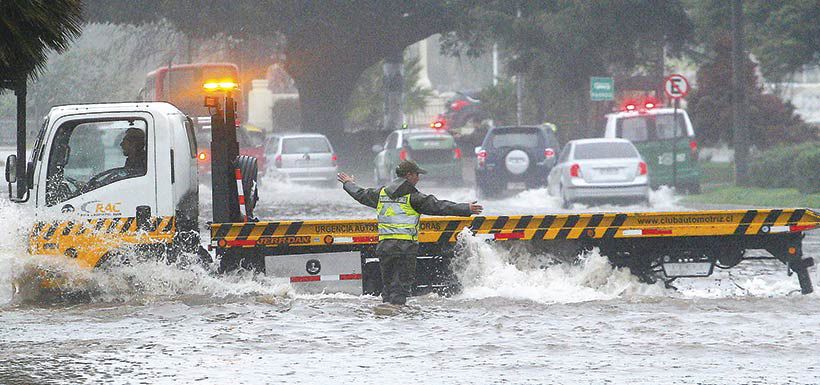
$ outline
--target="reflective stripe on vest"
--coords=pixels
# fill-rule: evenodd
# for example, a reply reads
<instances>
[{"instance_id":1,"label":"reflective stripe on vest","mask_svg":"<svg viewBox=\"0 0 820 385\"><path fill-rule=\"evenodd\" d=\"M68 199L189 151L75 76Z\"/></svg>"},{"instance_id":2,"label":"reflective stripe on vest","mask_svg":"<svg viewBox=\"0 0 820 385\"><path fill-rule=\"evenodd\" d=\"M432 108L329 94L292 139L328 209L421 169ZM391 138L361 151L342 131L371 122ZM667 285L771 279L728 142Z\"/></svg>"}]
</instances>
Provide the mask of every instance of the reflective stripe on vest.
<instances>
[{"instance_id":1,"label":"reflective stripe on vest","mask_svg":"<svg viewBox=\"0 0 820 385\"><path fill-rule=\"evenodd\" d=\"M387 194L384 187L380 192L376 210L377 214L379 240L393 239L418 241L419 224L420 214L410 205L410 194L393 199Z\"/></svg>"}]
</instances>

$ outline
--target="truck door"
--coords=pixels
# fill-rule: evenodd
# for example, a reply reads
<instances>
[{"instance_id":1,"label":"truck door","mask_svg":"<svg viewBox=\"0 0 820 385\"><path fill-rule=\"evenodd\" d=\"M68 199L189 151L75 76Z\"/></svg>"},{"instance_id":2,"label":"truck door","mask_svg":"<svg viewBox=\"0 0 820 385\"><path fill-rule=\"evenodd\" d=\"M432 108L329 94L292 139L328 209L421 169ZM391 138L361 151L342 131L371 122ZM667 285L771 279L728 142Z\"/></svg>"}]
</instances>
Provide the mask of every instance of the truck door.
<instances>
[{"instance_id":1,"label":"truck door","mask_svg":"<svg viewBox=\"0 0 820 385\"><path fill-rule=\"evenodd\" d=\"M150 114L130 112L126 114L91 114L70 116L57 120L51 130L52 135L44 150L44 155L38 175L39 186L36 201L39 215L50 216L69 214L86 219L97 219L101 218L122 219L135 217L137 206L149 206L153 215L157 214L157 198L155 168L155 142L154 121Z\"/></svg>"}]
</instances>

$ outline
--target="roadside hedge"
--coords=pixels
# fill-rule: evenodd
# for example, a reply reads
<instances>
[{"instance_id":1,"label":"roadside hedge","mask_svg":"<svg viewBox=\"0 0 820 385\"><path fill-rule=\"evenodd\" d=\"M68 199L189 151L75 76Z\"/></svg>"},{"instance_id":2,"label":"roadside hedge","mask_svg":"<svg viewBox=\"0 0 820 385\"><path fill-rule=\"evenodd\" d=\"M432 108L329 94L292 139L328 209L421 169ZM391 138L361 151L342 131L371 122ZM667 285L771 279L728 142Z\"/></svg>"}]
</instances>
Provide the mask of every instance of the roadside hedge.
<instances>
[{"instance_id":1,"label":"roadside hedge","mask_svg":"<svg viewBox=\"0 0 820 385\"><path fill-rule=\"evenodd\" d=\"M804 194L808 194L820 192L820 147L816 144L814 148L800 152L795 159L792 174L795 175L795 187Z\"/></svg>"},{"instance_id":2,"label":"roadside hedge","mask_svg":"<svg viewBox=\"0 0 820 385\"><path fill-rule=\"evenodd\" d=\"M766 188L796 188L806 194L820 192L820 142L814 141L794 146L779 146L766 151L756 156L750 165L750 175L753 185Z\"/></svg>"}]
</instances>

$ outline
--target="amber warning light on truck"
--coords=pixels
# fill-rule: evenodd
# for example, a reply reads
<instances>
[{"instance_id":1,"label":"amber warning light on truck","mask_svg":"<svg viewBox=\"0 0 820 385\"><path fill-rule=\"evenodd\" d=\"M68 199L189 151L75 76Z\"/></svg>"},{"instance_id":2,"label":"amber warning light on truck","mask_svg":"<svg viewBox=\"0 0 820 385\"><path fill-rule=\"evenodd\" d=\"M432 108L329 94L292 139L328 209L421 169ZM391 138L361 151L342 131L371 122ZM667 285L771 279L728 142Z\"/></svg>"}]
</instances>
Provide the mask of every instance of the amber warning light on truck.
<instances>
[{"instance_id":1,"label":"amber warning light on truck","mask_svg":"<svg viewBox=\"0 0 820 385\"><path fill-rule=\"evenodd\" d=\"M238 88L238 84L231 80L221 80L217 81L208 81L203 84L203 88L207 91L229 91L234 90Z\"/></svg>"}]
</instances>

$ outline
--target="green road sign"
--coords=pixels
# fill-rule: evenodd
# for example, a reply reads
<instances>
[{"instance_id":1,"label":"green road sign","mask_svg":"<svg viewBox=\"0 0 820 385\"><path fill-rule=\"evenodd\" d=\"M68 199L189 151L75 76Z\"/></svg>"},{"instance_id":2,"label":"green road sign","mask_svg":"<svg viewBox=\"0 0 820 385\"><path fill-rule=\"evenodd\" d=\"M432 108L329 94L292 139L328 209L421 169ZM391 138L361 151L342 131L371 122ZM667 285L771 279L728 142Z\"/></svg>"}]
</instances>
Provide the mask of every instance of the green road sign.
<instances>
[{"instance_id":1,"label":"green road sign","mask_svg":"<svg viewBox=\"0 0 820 385\"><path fill-rule=\"evenodd\" d=\"M592 101L597 101L614 100L614 80L610 77L590 77L590 97Z\"/></svg>"}]
</instances>

